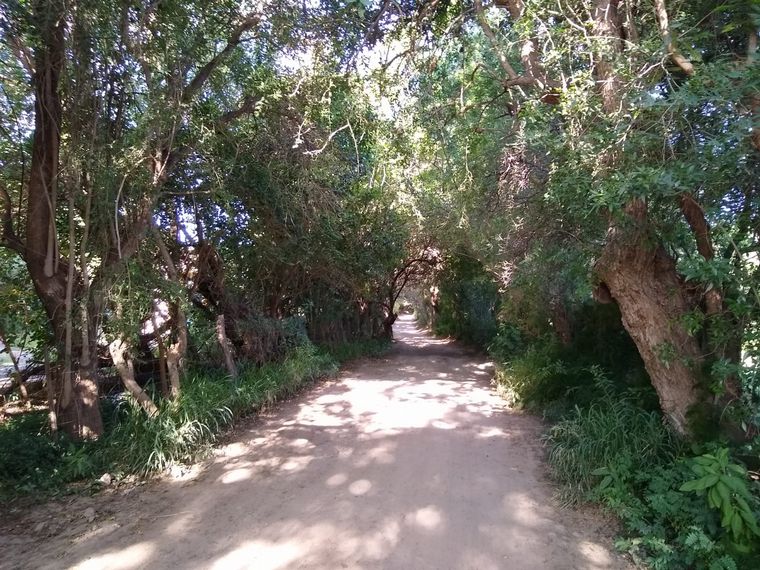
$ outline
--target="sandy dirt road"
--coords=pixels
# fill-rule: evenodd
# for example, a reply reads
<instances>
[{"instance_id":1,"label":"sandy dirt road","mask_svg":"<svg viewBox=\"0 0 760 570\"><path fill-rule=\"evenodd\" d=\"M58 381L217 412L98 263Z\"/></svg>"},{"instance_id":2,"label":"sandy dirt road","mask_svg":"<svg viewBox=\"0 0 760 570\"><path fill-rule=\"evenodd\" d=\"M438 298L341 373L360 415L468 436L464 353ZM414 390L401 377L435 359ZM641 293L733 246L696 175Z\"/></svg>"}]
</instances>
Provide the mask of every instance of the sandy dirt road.
<instances>
[{"instance_id":1,"label":"sandy dirt road","mask_svg":"<svg viewBox=\"0 0 760 570\"><path fill-rule=\"evenodd\" d=\"M628 567L610 548L605 520L556 507L540 461L540 426L535 418L509 412L490 386L490 365L480 356L416 330L412 321L404 318L396 324L396 345L387 357L351 365L338 378L322 384L242 428L201 469L193 480L162 481L134 490L78 499L75 505L50 505L22 516L38 518L10 524L7 512L0 542L0 568L163 569L362 569L595 569ZM71 519L57 529L54 520ZM37 530L22 535L21 528Z\"/></svg>"}]
</instances>

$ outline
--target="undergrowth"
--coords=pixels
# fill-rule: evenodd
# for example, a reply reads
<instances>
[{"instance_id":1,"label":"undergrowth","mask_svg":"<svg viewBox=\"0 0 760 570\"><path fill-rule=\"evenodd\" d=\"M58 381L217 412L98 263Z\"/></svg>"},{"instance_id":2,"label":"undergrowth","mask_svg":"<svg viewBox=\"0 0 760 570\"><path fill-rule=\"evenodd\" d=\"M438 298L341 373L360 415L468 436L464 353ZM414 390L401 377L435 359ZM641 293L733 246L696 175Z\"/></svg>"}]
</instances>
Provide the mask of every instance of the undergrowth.
<instances>
[{"instance_id":1,"label":"undergrowth","mask_svg":"<svg viewBox=\"0 0 760 570\"><path fill-rule=\"evenodd\" d=\"M550 426L544 438L551 475L559 484L559 499L568 505L589 501L599 503L618 516L622 524L623 536L615 543L640 565L658 570L718 569L752 569L760 567L760 484L749 477L737 454L732 455L728 442L720 441L689 445L670 430L656 406L656 399L651 388L638 382L636 374L613 378L609 371L597 365L587 366L588 360L570 355L551 343L536 343L498 366L497 379L499 391L512 404L543 413Z\"/></svg>"},{"instance_id":2,"label":"undergrowth","mask_svg":"<svg viewBox=\"0 0 760 570\"><path fill-rule=\"evenodd\" d=\"M91 481L105 473L118 477L129 475L146 475L163 470L174 464L189 462L202 456L235 420L292 395L314 380L335 373L342 362L365 355L380 355L389 345L381 341L365 341L341 345L328 349L306 344L293 349L282 362L243 368L234 382L217 369L199 369L191 372L183 379L181 396L175 401L158 400L159 414L151 420L130 398L123 396L104 404L105 433L97 442L75 444L61 436L51 437L46 414L29 414L16 417L0 425L0 499L32 494L42 496L67 492L66 484L80 480Z\"/></svg>"},{"instance_id":3,"label":"undergrowth","mask_svg":"<svg viewBox=\"0 0 760 570\"><path fill-rule=\"evenodd\" d=\"M598 367L588 371L599 393L598 399L586 407L576 405L572 412L551 427L545 437L549 447L549 464L555 479L563 484L561 495L567 502L576 503L584 500L599 482L599 477L595 470L602 466L615 465L645 465L653 467L673 460L681 450L682 444L676 435L663 424L661 416L656 412L644 410L640 407L634 394L616 394L609 380Z\"/></svg>"}]
</instances>

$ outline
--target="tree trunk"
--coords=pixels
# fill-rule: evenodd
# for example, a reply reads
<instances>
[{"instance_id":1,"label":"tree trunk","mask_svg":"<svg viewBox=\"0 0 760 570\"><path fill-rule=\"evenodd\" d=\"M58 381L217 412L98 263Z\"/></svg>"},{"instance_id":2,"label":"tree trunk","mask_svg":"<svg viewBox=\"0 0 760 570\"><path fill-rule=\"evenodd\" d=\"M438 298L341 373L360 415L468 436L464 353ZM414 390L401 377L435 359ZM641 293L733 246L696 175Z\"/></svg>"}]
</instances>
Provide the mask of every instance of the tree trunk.
<instances>
[{"instance_id":1,"label":"tree trunk","mask_svg":"<svg viewBox=\"0 0 760 570\"><path fill-rule=\"evenodd\" d=\"M65 300L69 281L67 264L60 258L55 225L55 215L57 200L58 166L62 120L59 82L65 56L64 35L66 6L59 0L36 2L34 16L40 38L35 50L34 92L35 96L35 127L32 143L32 154L28 187L26 230L24 257L32 282L49 318L59 352L65 352L66 326L67 318ZM102 433L103 426L99 408L98 386L89 367L80 365L79 354L72 354L71 367L64 376L58 375L59 382L52 384L58 427L74 439L95 439Z\"/></svg>"},{"instance_id":2,"label":"tree trunk","mask_svg":"<svg viewBox=\"0 0 760 570\"><path fill-rule=\"evenodd\" d=\"M561 296L558 296L550 302L551 316L551 324L562 346L569 347L572 342L572 326L568 315L566 306Z\"/></svg>"},{"instance_id":3,"label":"tree trunk","mask_svg":"<svg viewBox=\"0 0 760 570\"><path fill-rule=\"evenodd\" d=\"M50 363L48 347L44 347L44 354L45 382L48 402L48 416L51 433L56 434L58 430L57 416L55 406L54 382L53 375L54 373Z\"/></svg>"},{"instance_id":4,"label":"tree trunk","mask_svg":"<svg viewBox=\"0 0 760 570\"><path fill-rule=\"evenodd\" d=\"M694 406L704 401L698 380L702 357L697 339L689 335L682 325L682 319L691 309L684 294L673 260L664 249L645 229L646 205L638 200L627 207L629 218L625 223L611 226L603 253L596 265L596 271L620 308L623 324L636 345L659 398L662 410L674 428L681 434L689 434L689 413Z\"/></svg>"},{"instance_id":5,"label":"tree trunk","mask_svg":"<svg viewBox=\"0 0 760 570\"><path fill-rule=\"evenodd\" d=\"M396 320L397 320L398 314L391 311L384 319L382 323L382 338L393 339L393 326Z\"/></svg>"},{"instance_id":6,"label":"tree trunk","mask_svg":"<svg viewBox=\"0 0 760 570\"><path fill-rule=\"evenodd\" d=\"M153 328L153 333L158 349L158 363L160 386L162 396L166 397L170 397L170 392L167 374L167 368L166 347L163 341L161 327L157 318L160 313L159 305L159 301L154 300L151 316L151 321Z\"/></svg>"},{"instance_id":7,"label":"tree trunk","mask_svg":"<svg viewBox=\"0 0 760 570\"><path fill-rule=\"evenodd\" d=\"M232 379L236 379L238 374L232 353L232 347L226 333L225 315L221 313L217 316L216 323L216 329L217 339L222 350L225 365L229 374Z\"/></svg>"},{"instance_id":8,"label":"tree trunk","mask_svg":"<svg viewBox=\"0 0 760 570\"><path fill-rule=\"evenodd\" d=\"M151 418L158 414L158 409L150 397L139 385L135 380L134 367L133 362L128 352L128 344L123 338L119 337L109 344L109 352L118 371L124 386Z\"/></svg>"},{"instance_id":9,"label":"tree trunk","mask_svg":"<svg viewBox=\"0 0 760 570\"><path fill-rule=\"evenodd\" d=\"M674 429L685 436L690 430L688 415L695 406L705 401L699 387L698 377L702 356L698 341L683 328L682 319L691 308L684 294L674 261L647 227L647 205L642 199L633 199L625 206L622 219L611 219L605 246L596 265L597 273L620 309L624 326L635 343L658 396L662 410ZM602 101L603 110L611 116L618 114L623 106L623 83L615 70L615 59L623 56L623 24L618 12L619 0L596 0L593 13L593 31L599 42L594 71ZM615 151L611 149L600 158L600 164L613 169L615 162Z\"/></svg>"},{"instance_id":10,"label":"tree trunk","mask_svg":"<svg viewBox=\"0 0 760 570\"><path fill-rule=\"evenodd\" d=\"M170 391L167 373L167 366L166 349L160 334L156 333L155 337L158 345L158 349L159 357L158 355L159 377L161 393L164 397L170 397Z\"/></svg>"},{"instance_id":11,"label":"tree trunk","mask_svg":"<svg viewBox=\"0 0 760 570\"><path fill-rule=\"evenodd\" d=\"M180 395L181 375L185 353L187 348L187 340L188 336L186 319L180 305L174 305L172 312L172 325L175 329L176 337L175 341L170 344L166 352L166 361L169 379L171 396L174 400Z\"/></svg>"}]
</instances>

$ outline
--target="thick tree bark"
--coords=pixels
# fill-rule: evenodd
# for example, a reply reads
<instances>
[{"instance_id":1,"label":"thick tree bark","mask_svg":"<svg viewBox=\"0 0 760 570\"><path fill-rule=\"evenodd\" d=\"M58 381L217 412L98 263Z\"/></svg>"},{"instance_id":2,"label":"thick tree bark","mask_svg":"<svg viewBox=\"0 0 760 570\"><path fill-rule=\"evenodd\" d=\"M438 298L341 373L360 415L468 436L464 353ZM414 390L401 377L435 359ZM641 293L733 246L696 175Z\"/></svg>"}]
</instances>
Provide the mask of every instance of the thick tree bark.
<instances>
[{"instance_id":1,"label":"thick tree bark","mask_svg":"<svg viewBox=\"0 0 760 570\"><path fill-rule=\"evenodd\" d=\"M704 212L692 194L686 193L682 193L679 198L681 211L691 229L696 241L697 249L700 254L707 262L714 258L714 249L712 243L710 227L705 216ZM716 316L723 312L723 296L721 291L716 287L711 287L704 294L706 313L710 316Z\"/></svg>"},{"instance_id":2,"label":"thick tree bark","mask_svg":"<svg viewBox=\"0 0 760 570\"><path fill-rule=\"evenodd\" d=\"M699 386L699 371L703 359L698 341L683 328L682 319L692 309L685 295L673 260L648 228L647 205L642 199L633 199L626 205L622 218L612 218L602 253L596 265L597 275L619 307L624 325L637 347L658 396L663 413L678 432L685 435L690 432L689 412L706 399ZM611 115L618 113L623 105L622 82L615 72L615 58L622 56L623 24L618 10L619 0L597 0L593 13L595 35L599 38L600 46L594 71L605 112ZM614 168L615 159L614 150L602 158L603 164Z\"/></svg>"},{"instance_id":3,"label":"thick tree bark","mask_svg":"<svg viewBox=\"0 0 760 570\"><path fill-rule=\"evenodd\" d=\"M627 207L628 221L611 227L602 255L596 265L597 273L620 308L624 325L637 347L659 398L662 410L674 428L681 434L689 433L689 413L694 406L705 401L699 387L698 376L702 358L698 341L683 328L682 319L691 308L684 294L674 261L646 229L646 204L637 200Z\"/></svg>"},{"instance_id":4,"label":"thick tree bark","mask_svg":"<svg viewBox=\"0 0 760 570\"><path fill-rule=\"evenodd\" d=\"M70 282L68 267L59 254L55 223L57 198L58 168L62 118L59 84L65 55L64 37L65 7L61 1L38 1L34 14L40 37L35 53L34 93L35 97L35 129L32 141L32 153L28 191L24 258L35 289L50 320L57 346L65 353L67 321L66 306L67 290L75 287ZM102 419L100 415L97 384L93 379L93 371L80 365L78 355L72 354L71 367L65 374L56 376L64 382L53 387L58 427L75 439L89 439L98 437L102 432Z\"/></svg>"},{"instance_id":5,"label":"thick tree bark","mask_svg":"<svg viewBox=\"0 0 760 570\"><path fill-rule=\"evenodd\" d=\"M596 0L593 15L593 30L599 42L599 50L594 68L594 73L602 100L602 106L606 113L613 114L619 111L622 101L622 81L615 72L614 59L620 53L622 44L622 24L618 11L619 0Z\"/></svg>"},{"instance_id":6,"label":"thick tree bark","mask_svg":"<svg viewBox=\"0 0 760 570\"><path fill-rule=\"evenodd\" d=\"M217 339L222 350L225 366L231 378L236 379L238 375L232 352L232 347L226 333L226 326L224 313L217 315L216 324L216 331Z\"/></svg>"},{"instance_id":7,"label":"thick tree bark","mask_svg":"<svg viewBox=\"0 0 760 570\"><path fill-rule=\"evenodd\" d=\"M181 374L184 362L184 357L187 349L188 335L186 318L180 306L176 303L172 308L172 324L176 337L174 341L167 347L166 356L166 362L169 379L171 397L175 399L179 396L181 389Z\"/></svg>"},{"instance_id":8,"label":"thick tree bark","mask_svg":"<svg viewBox=\"0 0 760 570\"><path fill-rule=\"evenodd\" d=\"M393 326L398 317L397 313L391 311L384 319L382 323L382 338L393 339Z\"/></svg>"}]
</instances>

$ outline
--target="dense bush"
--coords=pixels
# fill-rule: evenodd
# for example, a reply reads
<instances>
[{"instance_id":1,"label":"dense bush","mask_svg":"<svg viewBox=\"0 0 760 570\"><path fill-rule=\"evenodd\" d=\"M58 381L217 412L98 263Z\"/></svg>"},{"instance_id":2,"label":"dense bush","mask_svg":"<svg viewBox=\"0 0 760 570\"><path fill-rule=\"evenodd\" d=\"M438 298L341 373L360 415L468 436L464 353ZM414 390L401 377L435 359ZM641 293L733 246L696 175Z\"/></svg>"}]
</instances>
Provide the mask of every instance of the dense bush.
<instances>
[{"instance_id":1,"label":"dense bush","mask_svg":"<svg viewBox=\"0 0 760 570\"><path fill-rule=\"evenodd\" d=\"M519 312L531 298L505 301L489 342L482 343L496 363L496 389L511 405L542 414L550 425L544 438L550 472L559 485L558 494L562 503L575 504L590 501L599 503L619 517L623 534L616 545L644 566L659 569L727 569L760 567L760 532L756 522L760 513L760 484L751 480L740 460L757 459L757 444L746 444L731 453L725 442L688 443L670 429L661 414L658 400L634 344L622 326L620 314L614 305L601 305L588 301L576 305L569 317L572 322L572 337L564 344L553 329L548 315L531 319ZM477 326L466 306L483 289L481 285L448 273L440 275L454 284L441 284L443 314L463 321L448 328L460 334Z\"/></svg>"},{"instance_id":2,"label":"dense bush","mask_svg":"<svg viewBox=\"0 0 760 570\"><path fill-rule=\"evenodd\" d=\"M729 467L726 474L716 475L715 483L724 485L723 481L729 481L731 488L726 487L719 493L725 493L726 502L725 506L706 497L709 480L695 479L694 467L714 456L709 454L694 457L684 454L665 461L661 460L643 470L641 463L630 457L617 460L597 469L593 473L598 476L596 485L589 494L589 498L599 501L619 516L624 526L626 536L616 542L619 548L630 553L634 558L657 569L724 568L757 568L760 561L760 532L757 528L758 506L758 488L753 494L744 467L730 461L728 448L721 448L717 453L725 458ZM737 500L747 507L744 511L737 507Z\"/></svg>"},{"instance_id":3,"label":"dense bush","mask_svg":"<svg viewBox=\"0 0 760 570\"><path fill-rule=\"evenodd\" d=\"M0 424L0 497L13 491L29 492L39 489L45 489L58 483L60 469L64 461L66 447L63 441L46 437L49 426L46 413L21 415Z\"/></svg>"},{"instance_id":4,"label":"dense bush","mask_svg":"<svg viewBox=\"0 0 760 570\"><path fill-rule=\"evenodd\" d=\"M440 300L433 324L433 330L437 335L454 337L471 344L485 347L494 339L498 330L497 314L499 301L498 290L494 282L487 274L481 264L462 254L457 254L448 261L440 280Z\"/></svg>"}]
</instances>

